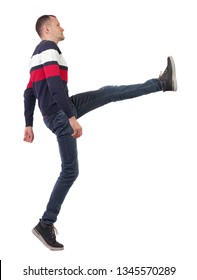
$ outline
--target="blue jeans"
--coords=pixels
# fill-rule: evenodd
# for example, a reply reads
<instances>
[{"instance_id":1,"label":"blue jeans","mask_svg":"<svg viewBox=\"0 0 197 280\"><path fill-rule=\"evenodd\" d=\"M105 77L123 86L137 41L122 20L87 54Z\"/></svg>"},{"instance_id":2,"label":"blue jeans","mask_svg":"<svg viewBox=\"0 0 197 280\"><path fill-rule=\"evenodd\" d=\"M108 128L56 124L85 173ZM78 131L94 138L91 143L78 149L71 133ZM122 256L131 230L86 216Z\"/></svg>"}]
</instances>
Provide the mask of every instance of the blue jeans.
<instances>
[{"instance_id":1,"label":"blue jeans","mask_svg":"<svg viewBox=\"0 0 197 280\"><path fill-rule=\"evenodd\" d=\"M64 112L60 110L44 119L45 125L56 135L59 147L59 151L61 159L61 172L55 184L45 211L42 217L42 222L49 224L55 223L63 202L70 188L76 179L79 173L77 151L77 141L71 135L73 132L68 119ZM106 86L94 91L91 91L77 94L70 97L70 101L74 115L78 118L95 109L111 102L119 101L138 97L147 94L163 90L163 85L159 79L152 79L140 84L121 86Z\"/></svg>"}]
</instances>

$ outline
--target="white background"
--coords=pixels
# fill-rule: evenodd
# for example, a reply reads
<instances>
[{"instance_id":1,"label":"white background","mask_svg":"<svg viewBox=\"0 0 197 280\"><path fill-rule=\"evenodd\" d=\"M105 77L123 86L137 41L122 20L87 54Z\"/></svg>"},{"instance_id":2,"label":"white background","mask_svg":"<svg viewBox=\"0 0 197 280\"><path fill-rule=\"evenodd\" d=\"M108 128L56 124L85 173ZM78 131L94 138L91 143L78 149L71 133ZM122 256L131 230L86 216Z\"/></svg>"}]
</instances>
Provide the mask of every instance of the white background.
<instances>
[{"instance_id":1,"label":"white background","mask_svg":"<svg viewBox=\"0 0 197 280\"><path fill-rule=\"evenodd\" d=\"M178 269L174 276L155 276L154 279L196 279L196 213L197 207L195 189L197 185L196 170L197 147L196 122L197 118L196 105L196 23L195 1L126 0L40 1L7 1L1 6L1 107L0 114L1 130L0 151L1 155L0 210L1 219L0 240L0 258L2 262L2 279L40 279L40 276L23 276L23 270L29 266L33 268L74 268L80 265L85 268L100 268L113 269L114 273L107 276L95 276L96 279L131 279L133 276L116 276L116 267L121 266L174 266ZM161 92L127 101L110 104L90 113L79 120L84 132L83 137L78 140L80 175L70 191L62 207L56 226L60 232L56 239L64 244L66 250L59 252L53 252L44 247L31 233L32 228L36 225L44 210L54 183L60 171L60 161L55 136L44 126L40 112L36 107L34 123L35 140L31 145L23 142L24 121L23 112L23 93L29 79L28 64L33 51L39 40L34 28L37 18L44 14L55 14L65 30L65 39L59 46L69 66L69 84L70 95L108 85L115 85L139 83L158 76L160 72L165 69L168 55L173 55L176 64L178 84L178 92ZM136 276L137 279L153 279L153 276ZM66 276L57 276L53 279L64 279ZM83 279L93 279L94 277L83 276ZM68 280L78 276L67 276ZM52 279L52 275L44 278Z\"/></svg>"}]
</instances>

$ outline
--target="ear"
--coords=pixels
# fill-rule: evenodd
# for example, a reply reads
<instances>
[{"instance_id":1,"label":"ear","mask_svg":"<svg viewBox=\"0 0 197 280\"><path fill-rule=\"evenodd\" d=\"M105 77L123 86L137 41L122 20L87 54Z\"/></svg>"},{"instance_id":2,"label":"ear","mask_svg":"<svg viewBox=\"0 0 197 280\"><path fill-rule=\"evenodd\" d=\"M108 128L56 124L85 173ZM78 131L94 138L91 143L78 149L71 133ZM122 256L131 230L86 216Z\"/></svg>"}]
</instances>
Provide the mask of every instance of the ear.
<instances>
[{"instance_id":1,"label":"ear","mask_svg":"<svg viewBox=\"0 0 197 280\"><path fill-rule=\"evenodd\" d=\"M45 34L49 34L50 32L50 26L46 24L45 26L44 24L43 30Z\"/></svg>"}]
</instances>

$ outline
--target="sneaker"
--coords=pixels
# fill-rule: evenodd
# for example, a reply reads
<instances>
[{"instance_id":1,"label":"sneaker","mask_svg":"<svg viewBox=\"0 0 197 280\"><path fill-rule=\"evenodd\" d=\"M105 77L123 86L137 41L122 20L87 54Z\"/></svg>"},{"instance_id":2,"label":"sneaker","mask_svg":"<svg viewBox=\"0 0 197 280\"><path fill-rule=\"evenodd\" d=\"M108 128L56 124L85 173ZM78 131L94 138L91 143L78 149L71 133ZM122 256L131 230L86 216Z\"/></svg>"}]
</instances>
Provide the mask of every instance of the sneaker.
<instances>
[{"instance_id":1,"label":"sneaker","mask_svg":"<svg viewBox=\"0 0 197 280\"><path fill-rule=\"evenodd\" d=\"M65 249L64 248L64 246L58 242L56 240L56 234L58 233L53 224L51 225L41 223L41 220L32 230L32 232L45 246L51 250L56 251Z\"/></svg>"},{"instance_id":2,"label":"sneaker","mask_svg":"<svg viewBox=\"0 0 197 280\"><path fill-rule=\"evenodd\" d=\"M163 74L160 74L159 79L160 80L163 82L163 91L175 91L177 90L177 86L176 73L175 64L173 59L172 56L169 56L167 59L167 66Z\"/></svg>"}]
</instances>

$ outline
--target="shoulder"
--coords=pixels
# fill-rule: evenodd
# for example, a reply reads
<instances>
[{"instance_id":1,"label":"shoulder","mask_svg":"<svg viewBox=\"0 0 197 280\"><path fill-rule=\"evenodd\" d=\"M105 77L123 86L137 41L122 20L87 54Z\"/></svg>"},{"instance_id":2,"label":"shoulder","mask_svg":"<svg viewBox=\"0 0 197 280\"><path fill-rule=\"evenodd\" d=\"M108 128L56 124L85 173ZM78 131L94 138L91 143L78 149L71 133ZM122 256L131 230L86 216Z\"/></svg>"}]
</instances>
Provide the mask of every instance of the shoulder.
<instances>
[{"instance_id":1,"label":"shoulder","mask_svg":"<svg viewBox=\"0 0 197 280\"><path fill-rule=\"evenodd\" d=\"M50 50L55 51L59 54L61 54L61 52L59 48L55 42L47 40L44 40L40 42L35 49L33 55L40 54L43 52L48 51Z\"/></svg>"},{"instance_id":2,"label":"shoulder","mask_svg":"<svg viewBox=\"0 0 197 280\"><path fill-rule=\"evenodd\" d=\"M49 64L54 63L61 64L62 56L61 52L57 45L57 44L52 41L47 41L47 40L45 41L41 41L37 46L32 56L30 61L29 66L30 69L34 69L34 67L41 67L41 65L51 63Z\"/></svg>"}]
</instances>

